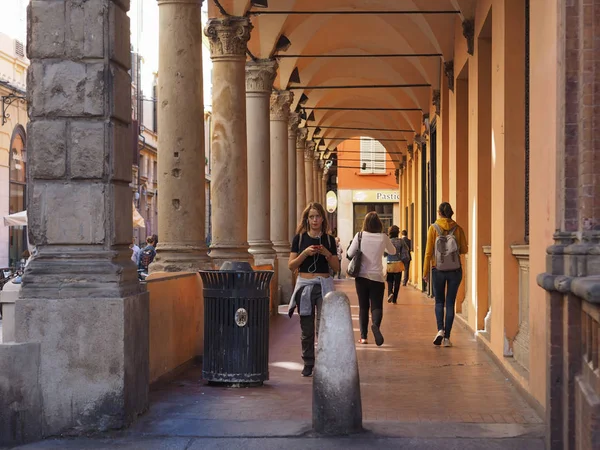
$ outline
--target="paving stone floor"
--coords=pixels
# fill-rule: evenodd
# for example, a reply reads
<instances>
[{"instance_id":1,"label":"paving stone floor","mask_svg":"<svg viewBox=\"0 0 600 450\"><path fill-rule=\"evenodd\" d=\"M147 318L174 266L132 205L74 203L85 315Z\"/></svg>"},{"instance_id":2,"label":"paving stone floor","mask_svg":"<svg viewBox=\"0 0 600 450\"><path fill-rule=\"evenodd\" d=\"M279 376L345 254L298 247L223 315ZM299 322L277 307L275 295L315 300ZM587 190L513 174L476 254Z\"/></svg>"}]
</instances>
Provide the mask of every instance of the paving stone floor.
<instances>
[{"instance_id":1,"label":"paving stone floor","mask_svg":"<svg viewBox=\"0 0 600 450\"><path fill-rule=\"evenodd\" d=\"M401 290L398 306L385 303L382 330L385 337L384 346L376 347L371 334L367 345L356 344L359 363L364 424L369 433L349 439L321 439L311 435L312 378L301 378L300 332L298 316L289 319L284 313L272 319L270 331L270 379L263 387L245 388L225 388L205 385L201 379L201 367L194 367L171 382L151 391L151 409L128 430L86 439L49 440L19 448L28 449L125 448L164 449L229 448L332 448L483 449L543 449L543 421L525 401L471 335L456 322L452 334L453 348L433 347L432 342L436 330L432 300L410 287ZM358 340L358 308L353 280L336 281L338 290L346 292L351 300L356 339Z\"/></svg>"}]
</instances>

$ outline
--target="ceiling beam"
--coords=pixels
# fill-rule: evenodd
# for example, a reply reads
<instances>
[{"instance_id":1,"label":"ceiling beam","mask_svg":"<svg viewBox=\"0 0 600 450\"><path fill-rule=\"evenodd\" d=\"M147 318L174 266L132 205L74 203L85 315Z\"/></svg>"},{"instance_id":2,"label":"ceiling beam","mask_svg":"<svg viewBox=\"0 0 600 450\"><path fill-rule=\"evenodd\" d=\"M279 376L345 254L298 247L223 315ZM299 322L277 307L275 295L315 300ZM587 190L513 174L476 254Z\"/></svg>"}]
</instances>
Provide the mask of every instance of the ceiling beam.
<instances>
[{"instance_id":1,"label":"ceiling beam","mask_svg":"<svg viewBox=\"0 0 600 450\"><path fill-rule=\"evenodd\" d=\"M295 55L289 54L275 55L274 57L278 59L289 58L400 58L423 57L439 57L444 56L440 53L404 53L400 54L320 54L322 55L314 54L309 54Z\"/></svg>"},{"instance_id":2,"label":"ceiling beam","mask_svg":"<svg viewBox=\"0 0 600 450\"><path fill-rule=\"evenodd\" d=\"M416 131L408 129L395 129L377 128L355 127L330 126L314 125L307 125L306 128L334 129L345 130L353 130L372 131L395 132L406 132L413 133Z\"/></svg>"},{"instance_id":3,"label":"ceiling beam","mask_svg":"<svg viewBox=\"0 0 600 450\"><path fill-rule=\"evenodd\" d=\"M424 83L422 84L401 84L379 85L334 85L330 86L324 85L315 85L295 86L291 86L286 89L291 90L314 90L337 89L383 89L406 88L430 88L432 84Z\"/></svg>"},{"instance_id":4,"label":"ceiling beam","mask_svg":"<svg viewBox=\"0 0 600 450\"><path fill-rule=\"evenodd\" d=\"M299 11L291 10L292 11L275 10L271 11L265 10L259 11L250 11L246 14L254 16L265 15L455 15L460 14L460 11L454 10L410 10L400 11L364 10L336 11L332 10L308 11Z\"/></svg>"},{"instance_id":5,"label":"ceiling beam","mask_svg":"<svg viewBox=\"0 0 600 450\"><path fill-rule=\"evenodd\" d=\"M422 112L422 108L386 108L372 107L374 108L366 107L314 107L306 106L302 109L315 111L319 110L330 111L383 111L406 112Z\"/></svg>"}]
</instances>

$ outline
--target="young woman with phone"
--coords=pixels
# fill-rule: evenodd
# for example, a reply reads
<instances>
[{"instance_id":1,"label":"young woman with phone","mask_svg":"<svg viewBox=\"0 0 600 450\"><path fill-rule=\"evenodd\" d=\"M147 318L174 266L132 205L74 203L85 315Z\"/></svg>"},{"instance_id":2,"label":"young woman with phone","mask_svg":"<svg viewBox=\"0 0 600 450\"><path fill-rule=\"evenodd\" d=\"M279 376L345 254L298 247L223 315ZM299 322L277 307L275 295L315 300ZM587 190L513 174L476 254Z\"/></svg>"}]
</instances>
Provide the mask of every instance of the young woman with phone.
<instances>
[{"instance_id":1,"label":"young woman with phone","mask_svg":"<svg viewBox=\"0 0 600 450\"><path fill-rule=\"evenodd\" d=\"M331 268L335 274L339 268L335 239L328 232L328 224L326 214L322 205L318 203L310 203L303 212L292 243L288 266L291 271L299 270L295 288L290 301L288 313L291 318L296 307L300 316L302 353L304 365L301 375L307 377L312 375L315 359L315 321L318 335L318 330L323 297L328 293L334 290L334 283L330 273Z\"/></svg>"}]
</instances>

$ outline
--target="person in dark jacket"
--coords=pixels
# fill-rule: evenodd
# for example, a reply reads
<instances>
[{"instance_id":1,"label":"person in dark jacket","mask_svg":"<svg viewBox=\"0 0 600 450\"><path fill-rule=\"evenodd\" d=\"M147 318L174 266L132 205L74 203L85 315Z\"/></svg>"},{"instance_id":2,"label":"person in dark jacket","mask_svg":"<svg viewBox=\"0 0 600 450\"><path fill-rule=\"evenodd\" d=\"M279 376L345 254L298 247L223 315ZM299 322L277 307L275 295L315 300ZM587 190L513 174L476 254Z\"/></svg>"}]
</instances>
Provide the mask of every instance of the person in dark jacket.
<instances>
[{"instance_id":1,"label":"person in dark jacket","mask_svg":"<svg viewBox=\"0 0 600 450\"><path fill-rule=\"evenodd\" d=\"M409 250L408 257L407 259L403 259L402 261L404 264L405 269L404 270L404 276L402 282L403 286L406 286L408 281L410 264L411 260L412 260L411 253L413 250L412 244L412 240L408 238L407 234L407 230L402 230L401 234L402 238L407 246Z\"/></svg>"}]
</instances>

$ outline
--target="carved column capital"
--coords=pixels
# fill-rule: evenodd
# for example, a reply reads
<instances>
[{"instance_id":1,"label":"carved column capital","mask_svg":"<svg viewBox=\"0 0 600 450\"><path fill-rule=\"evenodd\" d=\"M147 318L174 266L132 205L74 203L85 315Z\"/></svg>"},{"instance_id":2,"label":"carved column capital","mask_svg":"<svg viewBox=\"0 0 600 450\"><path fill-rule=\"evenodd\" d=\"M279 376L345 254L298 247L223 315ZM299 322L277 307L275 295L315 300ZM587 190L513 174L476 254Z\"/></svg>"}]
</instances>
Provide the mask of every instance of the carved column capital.
<instances>
[{"instance_id":1,"label":"carved column capital","mask_svg":"<svg viewBox=\"0 0 600 450\"><path fill-rule=\"evenodd\" d=\"M246 93L260 93L267 94L271 93L273 87L273 83L276 77L278 66L277 62L273 60L259 60L247 62L245 67L246 79Z\"/></svg>"},{"instance_id":2,"label":"carved column capital","mask_svg":"<svg viewBox=\"0 0 600 450\"><path fill-rule=\"evenodd\" d=\"M245 58L247 47L247 43L250 38L250 34L253 27L248 18L240 17L227 17L220 19L209 19L204 31L209 40L211 55L211 59L228 58L234 57L239 58Z\"/></svg>"},{"instance_id":3,"label":"carved column capital","mask_svg":"<svg viewBox=\"0 0 600 450\"><path fill-rule=\"evenodd\" d=\"M414 151L414 144L408 144L407 147L408 152L409 160L412 160L413 159Z\"/></svg>"},{"instance_id":4,"label":"carved column capital","mask_svg":"<svg viewBox=\"0 0 600 450\"><path fill-rule=\"evenodd\" d=\"M444 63L444 72L446 75L448 79L448 86L451 91L454 92L454 64L453 60Z\"/></svg>"},{"instance_id":5,"label":"carved column capital","mask_svg":"<svg viewBox=\"0 0 600 450\"><path fill-rule=\"evenodd\" d=\"M314 150L316 145L314 141L306 141L305 160L306 161L312 161L313 159Z\"/></svg>"},{"instance_id":6,"label":"carved column capital","mask_svg":"<svg viewBox=\"0 0 600 450\"><path fill-rule=\"evenodd\" d=\"M280 90L276 90L272 92L270 99L270 116L271 120L281 120L287 122L290 112L290 106L293 100L293 93L290 91Z\"/></svg>"},{"instance_id":7,"label":"carved column capital","mask_svg":"<svg viewBox=\"0 0 600 450\"><path fill-rule=\"evenodd\" d=\"M291 138L295 138L297 134L300 121L300 114L298 113L292 112L289 114L288 123L288 137Z\"/></svg>"},{"instance_id":8,"label":"carved column capital","mask_svg":"<svg viewBox=\"0 0 600 450\"><path fill-rule=\"evenodd\" d=\"M306 128L298 128L298 130L296 138L296 148L300 150L304 150L306 145L306 140L308 133L308 129Z\"/></svg>"},{"instance_id":9,"label":"carved column capital","mask_svg":"<svg viewBox=\"0 0 600 450\"><path fill-rule=\"evenodd\" d=\"M441 99L441 95L440 90L433 90L433 93L432 102L435 108L435 112L438 116L440 115Z\"/></svg>"},{"instance_id":10,"label":"carved column capital","mask_svg":"<svg viewBox=\"0 0 600 450\"><path fill-rule=\"evenodd\" d=\"M474 55L474 19L467 19L462 22L463 35L466 39L467 43L467 51L469 55Z\"/></svg>"}]
</instances>

